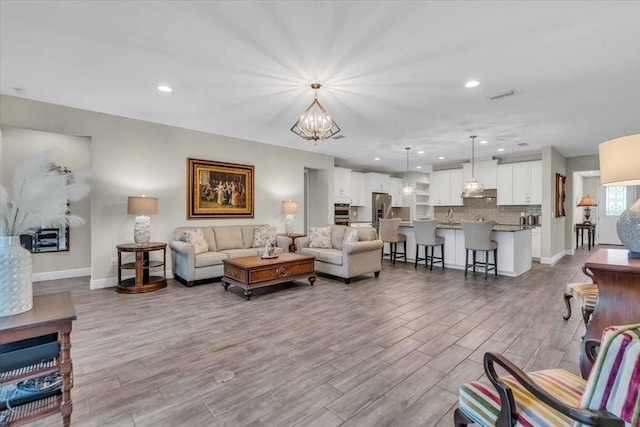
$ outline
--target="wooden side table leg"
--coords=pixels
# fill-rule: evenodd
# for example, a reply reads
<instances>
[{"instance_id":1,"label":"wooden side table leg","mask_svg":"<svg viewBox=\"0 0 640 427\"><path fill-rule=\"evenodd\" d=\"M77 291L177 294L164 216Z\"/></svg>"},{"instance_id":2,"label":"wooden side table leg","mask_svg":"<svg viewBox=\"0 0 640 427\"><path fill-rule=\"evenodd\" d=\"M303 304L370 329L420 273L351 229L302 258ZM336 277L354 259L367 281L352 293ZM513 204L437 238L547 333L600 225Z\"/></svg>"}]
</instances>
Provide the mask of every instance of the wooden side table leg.
<instances>
[{"instance_id":1,"label":"wooden side table leg","mask_svg":"<svg viewBox=\"0 0 640 427\"><path fill-rule=\"evenodd\" d=\"M61 389L62 394L60 410L63 420L63 425L66 427L70 425L71 417L73 406L71 395L72 381L72 372L73 368L70 350L71 348L70 334L71 330L71 323L69 322L59 334L60 346L60 357L59 364L63 379L63 383Z\"/></svg>"},{"instance_id":2,"label":"wooden side table leg","mask_svg":"<svg viewBox=\"0 0 640 427\"><path fill-rule=\"evenodd\" d=\"M141 286L143 283L143 252L141 251L136 251L135 254L135 286Z\"/></svg>"}]
</instances>

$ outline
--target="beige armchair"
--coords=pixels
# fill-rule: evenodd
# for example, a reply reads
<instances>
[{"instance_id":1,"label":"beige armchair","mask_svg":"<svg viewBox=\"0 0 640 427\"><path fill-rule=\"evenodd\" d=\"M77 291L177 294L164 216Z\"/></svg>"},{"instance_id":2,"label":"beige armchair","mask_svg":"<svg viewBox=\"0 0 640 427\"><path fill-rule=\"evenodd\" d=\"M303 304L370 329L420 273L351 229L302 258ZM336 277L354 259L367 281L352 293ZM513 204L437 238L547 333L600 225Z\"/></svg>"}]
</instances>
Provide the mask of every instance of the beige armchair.
<instances>
[{"instance_id":1,"label":"beige armchair","mask_svg":"<svg viewBox=\"0 0 640 427\"><path fill-rule=\"evenodd\" d=\"M379 277L381 269L381 254L383 242L377 237L375 229L371 227L349 227L338 225L331 225L331 247L320 248L316 247L310 247L310 236L296 238L295 243L298 253L315 257L315 268L316 272L322 273L343 278L348 285L353 277L370 273L374 273L375 277ZM358 241L343 244L346 233L357 229Z\"/></svg>"}]
</instances>

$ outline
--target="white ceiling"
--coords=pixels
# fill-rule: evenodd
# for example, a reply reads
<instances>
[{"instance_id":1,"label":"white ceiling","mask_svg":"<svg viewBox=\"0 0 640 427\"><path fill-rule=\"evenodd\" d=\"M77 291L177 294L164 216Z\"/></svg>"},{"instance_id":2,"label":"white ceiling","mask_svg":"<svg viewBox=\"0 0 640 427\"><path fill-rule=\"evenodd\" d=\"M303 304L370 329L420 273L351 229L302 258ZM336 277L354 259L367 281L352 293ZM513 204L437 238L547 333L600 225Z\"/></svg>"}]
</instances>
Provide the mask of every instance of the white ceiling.
<instances>
[{"instance_id":1,"label":"white ceiling","mask_svg":"<svg viewBox=\"0 0 640 427\"><path fill-rule=\"evenodd\" d=\"M406 146L411 146L411 167L469 160L471 133L490 143L476 146L476 158L530 155L552 145L567 157L596 154L600 141L640 132L640 1L505 2L467 1L410 2L272 1L215 2L199 1L0 1L0 92L15 96L332 155L340 166L394 173L406 170ZM324 85L317 97L341 128L344 138L313 143L305 141L288 130L314 97L309 84L316 81ZM487 95L514 88L516 95L491 101ZM482 82L477 88L465 89L464 83L474 78ZM156 91L159 83L173 87L171 95Z\"/></svg>"}]
</instances>

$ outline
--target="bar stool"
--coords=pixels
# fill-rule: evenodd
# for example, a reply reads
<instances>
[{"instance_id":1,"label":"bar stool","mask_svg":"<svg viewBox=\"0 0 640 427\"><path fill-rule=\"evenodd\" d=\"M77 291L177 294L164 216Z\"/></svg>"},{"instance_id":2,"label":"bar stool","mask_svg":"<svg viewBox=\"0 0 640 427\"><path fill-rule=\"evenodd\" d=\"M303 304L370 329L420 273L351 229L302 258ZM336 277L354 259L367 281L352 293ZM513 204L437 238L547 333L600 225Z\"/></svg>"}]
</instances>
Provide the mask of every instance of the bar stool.
<instances>
[{"instance_id":1,"label":"bar stool","mask_svg":"<svg viewBox=\"0 0 640 427\"><path fill-rule=\"evenodd\" d=\"M389 255L393 265L399 255L406 263L406 235L397 233L401 222L401 218L385 219L380 218L379 221L379 230L380 238L383 242L382 257ZM399 254L397 252L397 243L403 243L404 252ZM389 243L390 249L390 253L384 253L384 243Z\"/></svg>"},{"instance_id":2,"label":"bar stool","mask_svg":"<svg viewBox=\"0 0 640 427\"><path fill-rule=\"evenodd\" d=\"M432 272L434 261L442 264L442 268L445 269L444 254L444 238L436 236L436 227L438 223L438 220L422 220L414 219L413 222L416 245L416 255L414 268L417 268L418 262L425 259L425 267L430 263L430 269ZM419 252L420 246L425 246L425 258L419 258ZM434 252L435 246L440 246L441 257L434 257ZM431 254L429 257L429 248L431 248Z\"/></svg>"},{"instance_id":3,"label":"bar stool","mask_svg":"<svg viewBox=\"0 0 640 427\"><path fill-rule=\"evenodd\" d=\"M474 275L476 271L476 266L485 267L485 273L484 278L486 281L489 270L493 270L497 277L497 242L490 239L495 221L462 221L462 225L464 234L465 246L465 277L467 277L468 267L473 267ZM484 252L484 262L476 260L476 251ZM469 251L472 251L473 262L469 265L468 260ZM493 252L493 263L489 263L489 252Z\"/></svg>"}]
</instances>

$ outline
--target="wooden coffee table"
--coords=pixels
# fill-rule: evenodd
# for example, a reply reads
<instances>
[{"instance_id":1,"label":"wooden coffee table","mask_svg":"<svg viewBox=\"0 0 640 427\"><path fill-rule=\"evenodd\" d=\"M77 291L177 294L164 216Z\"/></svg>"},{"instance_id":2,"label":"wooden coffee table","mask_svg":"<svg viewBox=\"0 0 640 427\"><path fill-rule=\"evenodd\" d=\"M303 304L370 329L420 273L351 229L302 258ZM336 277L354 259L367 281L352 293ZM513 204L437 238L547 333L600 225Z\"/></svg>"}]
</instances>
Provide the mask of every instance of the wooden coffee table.
<instances>
[{"instance_id":1,"label":"wooden coffee table","mask_svg":"<svg viewBox=\"0 0 640 427\"><path fill-rule=\"evenodd\" d=\"M308 279L312 287L316 279L314 268L315 257L286 252L279 254L277 258L264 259L258 256L245 257L223 260L224 266L224 275L222 279L222 285L226 291L229 285L234 285L244 289L244 295L248 301L253 293L253 289L303 279Z\"/></svg>"}]
</instances>

